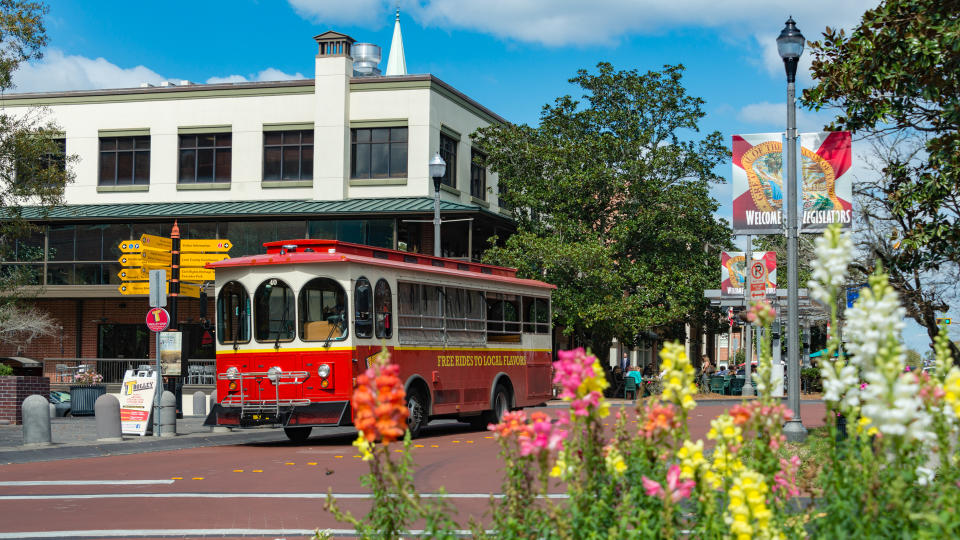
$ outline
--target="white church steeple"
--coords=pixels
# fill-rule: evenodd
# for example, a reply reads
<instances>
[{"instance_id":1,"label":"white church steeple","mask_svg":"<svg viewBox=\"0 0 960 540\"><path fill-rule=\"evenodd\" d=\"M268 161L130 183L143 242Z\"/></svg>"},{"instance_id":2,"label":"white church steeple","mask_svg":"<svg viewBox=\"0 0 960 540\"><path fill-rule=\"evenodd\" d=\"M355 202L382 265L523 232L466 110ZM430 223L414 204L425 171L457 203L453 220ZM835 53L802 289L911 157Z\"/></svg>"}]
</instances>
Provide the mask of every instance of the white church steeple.
<instances>
[{"instance_id":1,"label":"white church steeple","mask_svg":"<svg viewBox=\"0 0 960 540\"><path fill-rule=\"evenodd\" d=\"M385 75L389 76L406 75L407 73L403 46L401 29L399 19L399 9L396 10L396 19L392 41L389 53Z\"/></svg>"}]
</instances>

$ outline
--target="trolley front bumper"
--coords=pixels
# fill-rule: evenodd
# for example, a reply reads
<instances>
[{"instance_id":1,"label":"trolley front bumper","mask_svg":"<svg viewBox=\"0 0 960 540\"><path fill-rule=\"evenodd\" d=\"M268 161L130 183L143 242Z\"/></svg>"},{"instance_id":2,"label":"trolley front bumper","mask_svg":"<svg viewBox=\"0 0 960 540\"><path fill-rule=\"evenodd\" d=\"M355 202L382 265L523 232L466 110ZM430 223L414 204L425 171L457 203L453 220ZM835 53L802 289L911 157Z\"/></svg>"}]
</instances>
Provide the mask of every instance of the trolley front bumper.
<instances>
[{"instance_id":1,"label":"trolley front bumper","mask_svg":"<svg viewBox=\"0 0 960 540\"><path fill-rule=\"evenodd\" d=\"M246 428L262 426L287 427L328 426L348 425L350 422L349 401L335 401L314 403L285 405L281 402L278 407L272 400L260 407L254 406L248 402L243 406L215 404L204 422L204 426L222 426Z\"/></svg>"}]
</instances>

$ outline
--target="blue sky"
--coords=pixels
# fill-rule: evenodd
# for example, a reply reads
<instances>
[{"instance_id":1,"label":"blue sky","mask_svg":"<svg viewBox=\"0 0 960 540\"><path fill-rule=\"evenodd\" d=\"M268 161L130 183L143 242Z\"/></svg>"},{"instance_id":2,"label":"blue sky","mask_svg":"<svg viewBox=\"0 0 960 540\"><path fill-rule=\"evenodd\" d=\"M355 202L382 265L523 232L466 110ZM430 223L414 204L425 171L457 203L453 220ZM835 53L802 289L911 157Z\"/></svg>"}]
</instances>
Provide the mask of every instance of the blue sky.
<instances>
[{"instance_id":1,"label":"blue sky","mask_svg":"<svg viewBox=\"0 0 960 540\"><path fill-rule=\"evenodd\" d=\"M808 0L804 2L769 0L487 0L234 0L142 2L51 0L47 24L49 43L45 58L16 74L17 91L46 91L128 87L169 79L186 79L199 83L312 77L316 46L311 37L330 28L383 47L384 70L393 29L394 7L400 7L408 73L431 73L513 122L536 124L542 106L575 89L566 82L580 68L592 68L600 61L609 61L618 69L655 70L666 64L684 64L687 68L684 83L689 93L706 100L702 131L720 130L727 138L733 134L783 131L785 123L785 76L774 42L788 15L792 15L808 40L817 38L826 26L851 28L864 10L877 5L877 0ZM818 131L830 117L828 113L799 112L799 131ZM722 217L730 218L730 183L714 188ZM808 72L810 54L803 55L797 91L812 84ZM924 337L911 329L906 339L925 350ZM855 165L852 174L868 174L865 167ZM717 171L729 180L730 164Z\"/></svg>"}]
</instances>

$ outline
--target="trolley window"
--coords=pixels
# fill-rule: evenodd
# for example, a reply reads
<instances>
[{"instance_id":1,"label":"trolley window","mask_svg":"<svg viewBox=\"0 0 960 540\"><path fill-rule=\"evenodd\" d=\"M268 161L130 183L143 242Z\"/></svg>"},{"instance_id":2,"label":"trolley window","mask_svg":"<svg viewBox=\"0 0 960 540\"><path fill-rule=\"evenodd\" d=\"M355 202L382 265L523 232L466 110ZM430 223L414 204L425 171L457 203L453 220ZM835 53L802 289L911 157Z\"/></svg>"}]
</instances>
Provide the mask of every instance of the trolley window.
<instances>
[{"instance_id":1,"label":"trolley window","mask_svg":"<svg viewBox=\"0 0 960 540\"><path fill-rule=\"evenodd\" d=\"M361 277L356 281L354 295L355 320L354 321L356 338L371 338L373 335L372 300L372 288L368 278Z\"/></svg>"},{"instance_id":2,"label":"trolley window","mask_svg":"<svg viewBox=\"0 0 960 540\"><path fill-rule=\"evenodd\" d=\"M442 294L442 287L408 283L399 283L398 288L399 314L398 319L398 336L401 343L439 343L444 341L444 324Z\"/></svg>"},{"instance_id":3,"label":"trolley window","mask_svg":"<svg viewBox=\"0 0 960 540\"><path fill-rule=\"evenodd\" d=\"M487 338L489 342L520 342L520 335L519 298L515 295L510 295L491 293L487 295Z\"/></svg>"},{"instance_id":4,"label":"trolley window","mask_svg":"<svg viewBox=\"0 0 960 540\"><path fill-rule=\"evenodd\" d=\"M315 341L344 340L347 334L346 317L346 293L339 283L329 278L315 278L306 283L299 293L299 329L302 341Z\"/></svg>"},{"instance_id":5,"label":"trolley window","mask_svg":"<svg viewBox=\"0 0 960 540\"><path fill-rule=\"evenodd\" d=\"M389 283L384 279L379 279L376 284L374 296L375 306L375 328L376 338L381 339L390 339L392 336L392 297Z\"/></svg>"},{"instance_id":6,"label":"trolley window","mask_svg":"<svg viewBox=\"0 0 960 540\"><path fill-rule=\"evenodd\" d=\"M482 292L448 287L445 292L445 318L447 339L454 342L474 344L484 343L486 323L485 316L485 304Z\"/></svg>"},{"instance_id":7,"label":"trolley window","mask_svg":"<svg viewBox=\"0 0 960 540\"><path fill-rule=\"evenodd\" d=\"M254 299L254 311L255 339L262 342L269 341L274 341L275 343L292 341L295 335L294 315L295 301L292 289L284 282L276 278L272 278L262 282L255 292Z\"/></svg>"},{"instance_id":8,"label":"trolley window","mask_svg":"<svg viewBox=\"0 0 960 540\"><path fill-rule=\"evenodd\" d=\"M550 321L549 302L545 299L539 298L523 297L523 331L526 333L546 334L550 332Z\"/></svg>"},{"instance_id":9,"label":"trolley window","mask_svg":"<svg viewBox=\"0 0 960 540\"><path fill-rule=\"evenodd\" d=\"M231 281L226 284L220 289L217 301L217 333L220 344L230 344L247 343L250 339L249 311L250 312L249 298L245 289L239 282Z\"/></svg>"}]
</instances>

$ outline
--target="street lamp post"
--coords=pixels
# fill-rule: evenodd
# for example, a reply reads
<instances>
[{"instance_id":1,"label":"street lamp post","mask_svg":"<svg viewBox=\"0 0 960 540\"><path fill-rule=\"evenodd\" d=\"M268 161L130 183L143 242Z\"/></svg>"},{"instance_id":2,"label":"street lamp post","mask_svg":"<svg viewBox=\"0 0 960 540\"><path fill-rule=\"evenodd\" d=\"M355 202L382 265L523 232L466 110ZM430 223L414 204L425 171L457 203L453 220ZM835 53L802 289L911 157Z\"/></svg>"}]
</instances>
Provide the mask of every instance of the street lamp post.
<instances>
[{"instance_id":1,"label":"street lamp post","mask_svg":"<svg viewBox=\"0 0 960 540\"><path fill-rule=\"evenodd\" d=\"M793 417L784 427L783 432L790 442L803 442L807 436L807 431L800 418L799 352L798 347L799 330L798 303L798 244L796 156L797 131L796 126L795 91L795 77L799 59L803 51L805 39L790 16L777 39L777 49L784 63L787 77L787 128L786 132L787 152L787 186L785 199L787 206L788 304L788 326L786 335L788 340L788 407L793 411Z\"/></svg>"},{"instance_id":2,"label":"street lamp post","mask_svg":"<svg viewBox=\"0 0 960 540\"><path fill-rule=\"evenodd\" d=\"M434 216L433 220L434 230L434 243L433 255L438 258L441 254L441 237L440 229L441 225L440 212L440 187L442 178L446 170L446 164L440 154L436 153L429 163L429 173L433 180L434 186Z\"/></svg>"}]
</instances>

